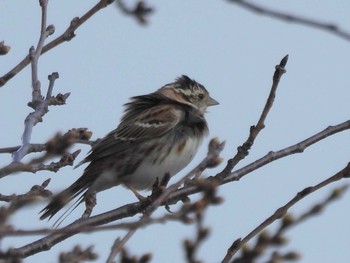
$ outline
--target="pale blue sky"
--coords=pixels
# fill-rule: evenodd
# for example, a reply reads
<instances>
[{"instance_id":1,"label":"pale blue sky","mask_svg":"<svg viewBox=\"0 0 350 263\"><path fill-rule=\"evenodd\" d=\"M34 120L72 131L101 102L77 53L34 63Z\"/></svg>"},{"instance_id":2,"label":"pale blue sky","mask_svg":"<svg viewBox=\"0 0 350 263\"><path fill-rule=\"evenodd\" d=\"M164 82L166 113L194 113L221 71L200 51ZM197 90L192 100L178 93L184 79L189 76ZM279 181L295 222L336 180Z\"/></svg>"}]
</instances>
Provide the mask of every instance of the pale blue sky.
<instances>
[{"instance_id":1,"label":"pale blue sky","mask_svg":"<svg viewBox=\"0 0 350 263\"><path fill-rule=\"evenodd\" d=\"M324 32L255 15L225 1L193 0L189 1L147 1L157 9L150 17L148 27L142 27L129 17L124 17L114 5L103 10L77 30L75 38L49 52L40 59L39 72L43 93L47 92L47 74L57 71L60 75L53 92L72 92L66 106L54 107L34 129L32 142L43 143L58 131L64 132L72 127L87 127L94 132L93 139L103 136L117 125L122 113L122 105L132 96L152 92L181 74L186 74L205 85L213 97L220 102L219 106L211 108L207 116L211 135L227 141L223 156L227 159L235 154L236 149L248 136L249 127L256 123L269 91L274 67L284 55L289 54L287 70L281 81L274 106L266 122L266 127L259 136L250 154L239 166L252 162L270 151L284 148L310 136L326 127L349 119L350 76L349 71L350 43ZM245 177L240 181L220 187L219 193L225 200L223 205L209 208L205 223L212 228L212 234L199 251L199 258L207 262L218 262L223 258L232 241L245 235L303 188L319 182L340 170L350 161L349 132L344 132L326 140L300 154L277 161ZM342 200L330 205L321 216L307 221L286 234L292 240L283 251L296 250L303 255L301 262L345 262L350 260L349 197L348 192ZM13 1L0 2L0 36L11 48L11 53L0 58L0 75L4 74L26 55L31 45L36 45L40 27L40 9L37 1ZM30 109L25 105L32 98L29 66L0 90L0 148L19 144L23 128L23 122ZM137 232L127 246L131 253L139 254L153 252L153 262L183 262L182 240L196 233L194 226L184 226L178 223L169 223L165 226L153 226ZM349 9L350 3L343 1L276 1L268 1L270 7L336 24L350 31ZM20 174L3 178L0 187L0 192L4 194L21 193L51 177L50 189L56 192L68 186L82 173L83 167L75 170L68 166L57 173ZM120 231L111 231L94 234L79 235L55 246L52 250L28 258L24 262L56 262L56 255L75 244L94 245L100 256L99 262L105 261L115 238L125 233ZM81 15L97 1L49 1L48 23L56 26L56 33L50 40L62 33L73 17ZM96 214L136 200L131 193L119 187L99 194ZM44 207L42 203L14 217L14 223L26 229L50 226L52 224L39 221L37 213ZM311 204L322 200L334 186L347 182L343 181L325 189L306 199L291 210L297 215L308 209ZM19 246L37 238L20 238L3 240L2 247ZM195 159L182 174L192 167L206 155L206 141ZM9 155L2 154L0 160L1 167L11 160ZM74 220L83 211L81 206L66 222ZM78 160L83 158L90 147L78 145L83 151ZM224 165L205 173L210 176L223 169Z\"/></svg>"}]
</instances>

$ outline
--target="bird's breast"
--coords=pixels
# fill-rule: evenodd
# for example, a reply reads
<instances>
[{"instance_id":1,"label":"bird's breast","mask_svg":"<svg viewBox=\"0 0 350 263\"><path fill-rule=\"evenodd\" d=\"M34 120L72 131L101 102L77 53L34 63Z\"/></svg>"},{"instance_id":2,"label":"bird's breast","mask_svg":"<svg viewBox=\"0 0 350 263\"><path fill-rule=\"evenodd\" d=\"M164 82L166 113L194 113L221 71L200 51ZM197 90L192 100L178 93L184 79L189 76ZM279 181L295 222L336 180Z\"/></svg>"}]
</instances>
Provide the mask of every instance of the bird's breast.
<instances>
[{"instance_id":1,"label":"bird's breast","mask_svg":"<svg viewBox=\"0 0 350 263\"><path fill-rule=\"evenodd\" d=\"M180 138L177 142L171 143L167 142L158 144L145 158L140 164L138 168L131 174L124 177L125 183L132 185L135 189L142 190L152 188L153 184L155 183L156 179L161 180L166 173L172 176L176 174L188 165L194 157L202 140L202 137L189 137L187 138Z\"/></svg>"}]
</instances>

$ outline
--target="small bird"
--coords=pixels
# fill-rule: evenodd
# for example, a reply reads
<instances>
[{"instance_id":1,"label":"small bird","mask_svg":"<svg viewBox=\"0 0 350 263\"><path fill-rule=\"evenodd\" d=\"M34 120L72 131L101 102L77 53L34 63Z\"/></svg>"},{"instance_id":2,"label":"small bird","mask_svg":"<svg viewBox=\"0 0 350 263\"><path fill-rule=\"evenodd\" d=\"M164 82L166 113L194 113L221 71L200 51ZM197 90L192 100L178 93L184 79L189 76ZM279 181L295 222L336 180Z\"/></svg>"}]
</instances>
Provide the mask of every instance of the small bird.
<instances>
[{"instance_id":1,"label":"small bird","mask_svg":"<svg viewBox=\"0 0 350 263\"><path fill-rule=\"evenodd\" d=\"M121 184L134 191L139 190L151 189L157 179L160 182L165 174L173 176L189 164L195 155L203 139L208 133L207 123L204 117L207 107L220 104L211 97L205 87L187 76L183 75L173 82L162 87L155 92L147 95L132 97L129 103L125 104L125 110L119 126L108 134L94 145L89 154L78 166L86 162L90 162L84 171L83 175L65 190L53 197L49 204L42 210L40 219L51 218L69 202L80 195L77 204L85 202L88 207L88 200L94 197L96 193ZM87 216L91 214L91 209Z\"/></svg>"}]
</instances>

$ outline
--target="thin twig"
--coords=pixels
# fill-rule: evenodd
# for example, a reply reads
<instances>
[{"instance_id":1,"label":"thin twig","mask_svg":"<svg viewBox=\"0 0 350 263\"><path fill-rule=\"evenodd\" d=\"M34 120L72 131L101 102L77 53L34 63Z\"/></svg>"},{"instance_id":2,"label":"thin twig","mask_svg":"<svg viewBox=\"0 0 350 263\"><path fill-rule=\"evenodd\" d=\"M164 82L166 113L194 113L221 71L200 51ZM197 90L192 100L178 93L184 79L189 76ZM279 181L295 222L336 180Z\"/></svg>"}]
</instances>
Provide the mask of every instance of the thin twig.
<instances>
[{"instance_id":1,"label":"thin twig","mask_svg":"<svg viewBox=\"0 0 350 263\"><path fill-rule=\"evenodd\" d=\"M89 140L92 134L88 129L84 128L77 129L72 129L68 131L62 135L58 133L45 144L42 150L46 152L40 156L33 159L27 163L14 162L0 169L0 178L1 178L12 173L22 171L35 173L38 171L46 170L56 172L61 168L68 165L72 165L74 161L80 152L80 150L78 150L73 153L68 153L68 148L74 144L76 139L84 140ZM61 157L60 161L56 162L47 165L43 163L50 158L58 156Z\"/></svg>"},{"instance_id":2,"label":"thin twig","mask_svg":"<svg viewBox=\"0 0 350 263\"><path fill-rule=\"evenodd\" d=\"M330 23L325 22L304 17L270 9L264 6L260 6L254 3L244 0L227 0L231 3L236 4L248 10L256 13L262 15L287 22L292 23L300 24L305 26L315 28L327 32L344 39L350 42L350 32L340 29L337 25Z\"/></svg>"},{"instance_id":3,"label":"thin twig","mask_svg":"<svg viewBox=\"0 0 350 263\"><path fill-rule=\"evenodd\" d=\"M283 252L277 251L276 248L280 250L287 245L288 239L284 233L294 227L298 226L306 220L319 215L324 209L330 205L330 203L340 199L348 189L350 185L348 183L340 187L337 187L331 191L331 193L322 201L315 204L296 218L290 213L286 214L280 222L278 228L271 231L265 229L258 234L253 245L245 244L241 251L240 255L235 257L230 263L255 262L261 260L264 254L272 249L274 250L271 254L270 258L267 262L285 262L296 261L300 258L300 254L295 251L286 252L283 248Z\"/></svg>"},{"instance_id":4,"label":"thin twig","mask_svg":"<svg viewBox=\"0 0 350 263\"><path fill-rule=\"evenodd\" d=\"M59 76L58 72L56 72L52 73L52 74L48 76L49 84L48 91L47 89L47 94L45 99L48 100L52 97L52 91L54 86L55 80L59 78Z\"/></svg>"},{"instance_id":5,"label":"thin twig","mask_svg":"<svg viewBox=\"0 0 350 263\"><path fill-rule=\"evenodd\" d=\"M69 26L64 33L59 36L47 44L42 48L41 54L45 54L48 51L65 42L70 40L75 37L75 32L78 28L99 11L107 6L114 1L108 0L101 0L93 7L81 17L77 17L72 20ZM4 86L6 83L27 66L28 66L31 60L30 55L27 55L22 61L7 73L0 78L0 87Z\"/></svg>"},{"instance_id":6,"label":"thin twig","mask_svg":"<svg viewBox=\"0 0 350 263\"><path fill-rule=\"evenodd\" d=\"M18 151L13 155L13 163L19 163L22 159L28 152L30 145L30 141L33 127L41 120L48 110L48 105L44 100L41 94L41 84L38 78L38 63L45 41L48 36L54 32L53 28L52 30L53 25L49 28L46 27L47 13L47 4L48 0L41 0L39 1L41 8L41 31L38 43L36 49L33 47L30 48L29 55L31 64L32 80L32 100L29 106L31 106L35 111L29 114L25 120L25 128L22 137L22 145ZM55 77L50 85L53 85L53 83L56 78Z\"/></svg>"},{"instance_id":7,"label":"thin twig","mask_svg":"<svg viewBox=\"0 0 350 263\"><path fill-rule=\"evenodd\" d=\"M74 162L74 161L81 151L82 150L76 150L75 152L71 153L67 153L63 154L60 160L56 162L52 162L49 164L45 164L41 162L31 162L27 164L19 163L12 163L0 169L0 178L2 178L10 174L16 173L19 172L28 172L35 173L39 171L47 171L56 172L60 169L67 166L72 166Z\"/></svg>"},{"instance_id":8,"label":"thin twig","mask_svg":"<svg viewBox=\"0 0 350 263\"><path fill-rule=\"evenodd\" d=\"M233 158L228 160L227 165L223 170L217 177L220 180L224 179L232 170L238 163L240 161L246 157L249 153L249 151L254 143L256 138L260 132L265 126L265 121L268 114L273 105L274 100L276 95L276 91L280 80L283 74L286 73L285 67L288 61L288 54L280 62L280 64L275 66L275 71L273 77L273 81L269 96L265 104L264 108L258 121L256 125L250 127L250 132L248 137L246 141L242 145L237 148L237 154Z\"/></svg>"},{"instance_id":9,"label":"thin twig","mask_svg":"<svg viewBox=\"0 0 350 263\"><path fill-rule=\"evenodd\" d=\"M37 152L41 152L45 150L46 149L46 145L44 144L30 144L28 151L28 153ZM19 145L20 146L16 146L10 147L0 148L0 154L5 153L13 153L17 151L21 146Z\"/></svg>"},{"instance_id":10,"label":"thin twig","mask_svg":"<svg viewBox=\"0 0 350 263\"><path fill-rule=\"evenodd\" d=\"M281 225L277 231L276 230L275 236L279 236L292 227L298 225L313 216L319 215L330 203L340 199L349 188L350 184L346 184L341 187L338 187L332 190L330 194L322 201L314 205L307 211L303 213L296 218L292 218L290 215L286 215L283 219L283 221Z\"/></svg>"},{"instance_id":11,"label":"thin twig","mask_svg":"<svg viewBox=\"0 0 350 263\"><path fill-rule=\"evenodd\" d=\"M224 263L228 263L237 252L245 244L254 237L260 232L272 223L286 215L287 211L294 205L301 200L310 194L330 184L340 180L346 178L350 177L350 163L348 163L347 166L336 174L321 182L313 186L308 187L297 193L298 194L284 205L277 209L274 214L269 217L257 227L253 230L246 236L242 239L240 238L234 241L228 250L227 253L222 262Z\"/></svg>"},{"instance_id":12,"label":"thin twig","mask_svg":"<svg viewBox=\"0 0 350 263\"><path fill-rule=\"evenodd\" d=\"M67 134L71 132L77 132L79 136L72 138L72 144L81 144L93 146L98 140L88 140L91 138L92 132L90 131L86 128L74 128L65 133ZM37 152L41 152L46 151L47 147L47 143L43 144L30 144L29 146L28 153ZM5 153L13 153L17 151L21 146L14 146L12 147L0 148L0 154Z\"/></svg>"},{"instance_id":13,"label":"thin twig","mask_svg":"<svg viewBox=\"0 0 350 263\"><path fill-rule=\"evenodd\" d=\"M2 237L19 236L33 236L57 233L67 233L79 231L79 233L89 233L102 231L119 230L128 230L136 228L142 228L150 225L159 224L163 224L170 221L174 221L183 222L187 224L192 223L194 221L187 217L184 217L184 211L180 210L179 212L169 213L162 216L141 221L139 220L132 222L119 223L115 224L110 224L96 227L91 225L89 226L80 227L48 228L32 229L28 230L22 229L0 229L0 234ZM0 201L6 202L10 202L18 197L15 195L0 195Z\"/></svg>"},{"instance_id":14,"label":"thin twig","mask_svg":"<svg viewBox=\"0 0 350 263\"><path fill-rule=\"evenodd\" d=\"M344 122L334 126L330 126L318 133L298 143L278 151L274 152L272 151L267 154L261 158L246 166L242 168L231 173L225 177L224 183L232 181L237 181L247 174L271 162L296 153L302 153L305 149L318 142L334 134L350 129L350 120Z\"/></svg>"},{"instance_id":15,"label":"thin twig","mask_svg":"<svg viewBox=\"0 0 350 263\"><path fill-rule=\"evenodd\" d=\"M0 201L2 201L10 203L10 204L11 205L4 209L7 209L8 213L13 213L13 212L27 204L31 203L39 197L46 197L46 198L52 195L50 191L46 189L50 181L50 179L46 179L41 185L36 185L32 186L30 190L27 193L18 195L14 194L10 195L4 195L0 194ZM1 228L1 229L6 231L5 228Z\"/></svg>"}]
</instances>

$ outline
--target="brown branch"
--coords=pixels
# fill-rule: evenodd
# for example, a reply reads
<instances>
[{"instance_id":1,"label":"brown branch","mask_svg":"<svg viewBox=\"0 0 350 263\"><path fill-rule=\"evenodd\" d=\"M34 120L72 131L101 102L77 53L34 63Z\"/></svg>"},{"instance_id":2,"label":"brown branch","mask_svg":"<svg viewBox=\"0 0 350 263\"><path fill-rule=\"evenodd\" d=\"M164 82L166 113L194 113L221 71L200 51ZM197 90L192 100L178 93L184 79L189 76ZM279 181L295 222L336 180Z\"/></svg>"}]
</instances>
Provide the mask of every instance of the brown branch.
<instances>
[{"instance_id":1,"label":"brown branch","mask_svg":"<svg viewBox=\"0 0 350 263\"><path fill-rule=\"evenodd\" d=\"M308 18L287 13L270 9L244 0L227 0L231 3L236 4L252 12L279 20L285 21L286 22L300 24L308 27L315 28L327 32L344 39L350 42L350 32L340 29L337 25L330 23L326 23L322 21L315 20Z\"/></svg>"},{"instance_id":2,"label":"brown branch","mask_svg":"<svg viewBox=\"0 0 350 263\"><path fill-rule=\"evenodd\" d=\"M38 253L44 250L43 243L47 250L59 242L68 238L80 232L78 229L90 226L96 226L106 224L123 218L135 216L137 214L144 211L144 205L140 202L128 204L102 214L87 218L83 220L80 219L63 229L76 229L68 233L62 232L53 234L38 240L22 247L13 249L11 253L16 256L20 257L24 257ZM275 160L297 153L301 152L312 145L330 136L348 129L350 129L350 120L334 126L331 126L303 141L274 153L270 153L249 165L232 173L222 181L217 180L218 184L222 185L230 182L238 180L247 174ZM170 194L162 205L168 205L187 198L187 196L200 192L202 190L200 186L196 185L186 185L186 186ZM205 180L212 181L214 177L210 177Z\"/></svg>"},{"instance_id":3,"label":"brown branch","mask_svg":"<svg viewBox=\"0 0 350 263\"><path fill-rule=\"evenodd\" d=\"M85 225L87 226L76 228L78 227L53 228L27 229L0 229L0 233L1 237L22 236L33 236L49 234L70 233L70 232L75 233L78 229L79 233L89 233L102 231L119 230L128 230L136 228L142 228L150 225L157 224L163 224L167 222L174 221L181 222L186 224L190 224L194 222L194 220L186 215L189 211L189 209L182 208L180 211L166 214L160 217L150 218L141 221L139 220L132 222L112 224L105 225L99 226ZM16 195L0 195L0 201L9 202L16 198ZM49 193L44 197L51 196L51 192L47 190Z\"/></svg>"},{"instance_id":4,"label":"brown branch","mask_svg":"<svg viewBox=\"0 0 350 263\"><path fill-rule=\"evenodd\" d=\"M49 164L44 164L40 162L38 164L36 160L34 160L27 164L19 163L12 163L0 169L0 178L4 177L10 174L20 172L28 172L35 173L39 171L47 171L56 172L63 167L68 166L72 166L74 162L74 161L81 151L82 150L76 150L75 152L71 153L64 153L61 158L58 162L52 162Z\"/></svg>"},{"instance_id":5,"label":"brown branch","mask_svg":"<svg viewBox=\"0 0 350 263\"><path fill-rule=\"evenodd\" d=\"M29 148L28 149L28 153L36 152L40 152L45 151L46 147L46 145L44 144L30 144ZM10 147L0 148L0 154L5 153L13 153L17 151L21 146L12 146L14 147Z\"/></svg>"},{"instance_id":6,"label":"brown branch","mask_svg":"<svg viewBox=\"0 0 350 263\"><path fill-rule=\"evenodd\" d=\"M297 195L284 205L276 210L274 214L269 217L257 227L253 230L246 236L242 239L240 238L234 241L228 250L222 262L225 263L229 263L232 258L238 251L245 244L259 233L268 226L277 220L285 216L290 208L298 202L310 194L330 184L340 180L346 178L350 177L350 162L344 169L343 169L336 174L325 180L316 185L308 187L297 193Z\"/></svg>"},{"instance_id":7,"label":"brown branch","mask_svg":"<svg viewBox=\"0 0 350 263\"><path fill-rule=\"evenodd\" d=\"M290 155L298 153L302 153L305 149L318 142L334 134L350 129L350 120L344 122L334 126L330 126L318 133L296 144L291 146L275 152L271 151L263 157L244 167L229 174L225 178L223 183L227 183L231 181L237 181L247 174L265 165L274 161Z\"/></svg>"},{"instance_id":8,"label":"brown branch","mask_svg":"<svg viewBox=\"0 0 350 263\"><path fill-rule=\"evenodd\" d=\"M89 139L91 138L92 134L93 133L86 128L73 128L63 135L63 137L67 136L70 132L71 136L73 131L74 133L78 134L72 138L71 137L72 143L73 144L83 144L92 146L97 142ZM43 144L30 144L29 146L28 153L37 152L42 152L47 150L47 143ZM0 154L3 153L13 153L17 151L21 146L14 146L12 147L0 148Z\"/></svg>"},{"instance_id":9,"label":"brown branch","mask_svg":"<svg viewBox=\"0 0 350 263\"><path fill-rule=\"evenodd\" d=\"M8 213L10 214L17 210L19 208L20 208L29 203L31 203L39 197L48 197L52 195L50 191L46 189L50 181L50 179L46 179L41 185L34 185L27 193L19 195L14 194L12 195L4 195L0 194L0 201L2 201L10 203L10 205L7 209ZM1 229L5 231L7 230L3 229Z\"/></svg>"},{"instance_id":10,"label":"brown branch","mask_svg":"<svg viewBox=\"0 0 350 263\"><path fill-rule=\"evenodd\" d=\"M285 232L301 224L306 220L319 215L331 203L341 198L349 187L349 183L332 190L330 194L322 201L315 204L296 218L290 213L286 214L280 222L278 228L271 234L269 230L264 230L256 236L254 245L250 246L246 243L241 251L240 255L230 262L232 263L253 262L259 261L259 258L263 257L264 252L267 252L276 247L280 248L287 245L288 238L284 236ZM300 258L300 254L296 251L292 251L281 253L276 250L271 255L270 259L265 262L274 262L295 261Z\"/></svg>"},{"instance_id":11,"label":"brown branch","mask_svg":"<svg viewBox=\"0 0 350 263\"><path fill-rule=\"evenodd\" d=\"M100 0L98 3L82 16L81 18L77 17L72 20L69 26L64 33L44 46L42 47L41 54L45 54L48 51L65 42L70 40L75 37L75 32L78 28L99 11L114 1L108 0ZM0 78L0 87L4 86L6 83L27 66L28 66L31 61L31 56L27 55L22 61L7 73Z\"/></svg>"},{"instance_id":12,"label":"brown branch","mask_svg":"<svg viewBox=\"0 0 350 263\"><path fill-rule=\"evenodd\" d=\"M350 184L347 184L343 186L333 189L329 195L322 201L314 205L307 211L303 213L299 216L297 218L293 218L291 215L287 214L283 219L281 224L279 228L276 232L275 236L279 236L280 235L292 227L298 225L311 217L319 215L330 203L335 201L337 200L344 195L345 191L349 189Z\"/></svg>"},{"instance_id":13,"label":"brown branch","mask_svg":"<svg viewBox=\"0 0 350 263\"><path fill-rule=\"evenodd\" d=\"M217 175L217 179L221 180L225 178L239 162L247 156L256 138L260 132L265 126L265 121L268 114L273 105L276 93L277 88L280 80L283 74L286 73L285 67L288 61L288 54L281 60L279 65L276 65L275 70L273 77L273 81L269 96L268 97L261 115L256 125L250 127L250 132L248 138L242 145L237 148L237 154L233 158L228 160L227 165L221 173Z\"/></svg>"},{"instance_id":14,"label":"brown branch","mask_svg":"<svg viewBox=\"0 0 350 263\"><path fill-rule=\"evenodd\" d=\"M77 139L82 140L89 140L92 134L92 133L85 128L80 128L78 129L72 129L62 135L58 133L45 144L44 147L38 147L46 152L42 156L31 160L30 162L25 164L18 162L14 162L0 169L0 178L8 175L12 173L22 171L35 173L38 171L46 170L56 172L61 168L68 165L72 165L75 159L81 151L78 150L71 154L66 151ZM56 156L61 156L61 160L57 162L52 162L51 164L47 165L44 164L45 161ZM30 146L27 148L30 149Z\"/></svg>"},{"instance_id":15,"label":"brown branch","mask_svg":"<svg viewBox=\"0 0 350 263\"><path fill-rule=\"evenodd\" d=\"M149 220L149 217L154 210L161 205L166 205L168 201L163 199L165 195L170 197L172 195L168 191L176 190L174 186L176 183L172 185L157 199L148 206L145 213L145 206L143 202L138 202L126 205L100 215L95 216L84 219L79 219L73 223L64 228L58 233L54 233L20 248L13 249L9 252L12 256L21 257L26 257L42 251L44 249L48 249L50 248L59 242L68 238L80 232L80 230L89 227L101 225L127 217L131 217L139 213L144 213L143 217L139 220L141 226L144 220ZM219 164L220 159L217 155L223 145L222 143L213 141L209 146L208 156L204 159L207 163L207 167L212 167L215 163ZM193 176L193 171L197 172L203 169L204 161L203 161L185 177ZM134 231L130 231L130 233L125 236L123 242L126 242L132 235ZM197 185L198 191L203 190L203 186ZM179 200L183 200L184 196L182 194ZM160 203L161 199L165 202ZM212 181L207 183L212 184ZM120 251L119 247L117 252Z\"/></svg>"}]
</instances>

